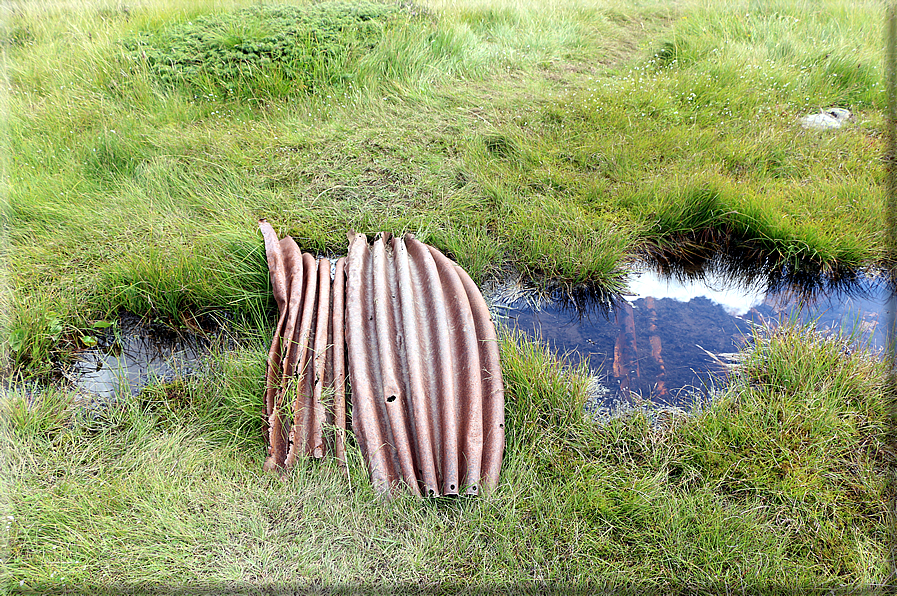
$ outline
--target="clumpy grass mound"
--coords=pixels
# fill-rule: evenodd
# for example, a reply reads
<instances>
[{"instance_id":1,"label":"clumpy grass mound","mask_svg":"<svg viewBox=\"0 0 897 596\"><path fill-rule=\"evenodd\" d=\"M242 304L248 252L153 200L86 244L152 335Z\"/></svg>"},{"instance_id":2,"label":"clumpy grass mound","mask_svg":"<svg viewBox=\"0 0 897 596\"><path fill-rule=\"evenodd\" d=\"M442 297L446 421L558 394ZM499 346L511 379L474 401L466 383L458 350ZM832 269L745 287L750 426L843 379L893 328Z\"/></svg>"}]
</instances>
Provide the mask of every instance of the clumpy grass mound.
<instances>
[{"instance_id":1,"label":"clumpy grass mound","mask_svg":"<svg viewBox=\"0 0 897 596\"><path fill-rule=\"evenodd\" d=\"M318 90L322 86L352 81L356 61L376 46L388 26L398 23L408 23L411 11L394 4L363 2L331 2L308 6L268 5L200 17L190 22L173 24L156 32L142 34L125 42L129 58L145 65L151 75L166 87L185 87L208 94L242 98L274 98Z\"/></svg>"}]
</instances>

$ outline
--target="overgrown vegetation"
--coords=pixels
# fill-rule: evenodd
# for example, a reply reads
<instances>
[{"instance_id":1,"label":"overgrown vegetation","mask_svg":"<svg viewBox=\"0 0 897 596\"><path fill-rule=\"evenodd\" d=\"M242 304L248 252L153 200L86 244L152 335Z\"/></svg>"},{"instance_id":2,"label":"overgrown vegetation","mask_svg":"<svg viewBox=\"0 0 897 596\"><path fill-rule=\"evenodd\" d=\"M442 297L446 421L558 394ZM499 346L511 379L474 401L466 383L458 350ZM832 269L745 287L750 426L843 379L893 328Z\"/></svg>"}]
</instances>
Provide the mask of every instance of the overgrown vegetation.
<instances>
[{"instance_id":1,"label":"overgrown vegetation","mask_svg":"<svg viewBox=\"0 0 897 596\"><path fill-rule=\"evenodd\" d=\"M48 373L77 329L122 307L177 322L186 310L225 309L248 321L271 309L254 220L265 215L309 251L342 252L345 230L413 232L451 254L479 280L509 264L529 274L618 289L630 255L647 246L673 247L703 231L751 242L766 257L814 270L837 271L881 258L879 181L881 83L875 3L844 9L836 2L806 13L789 3L757 9L735 2L715 7L648 5L638 9L572 0L545 6L359 3L191 5L189 10L159 1L141 8L87 3L74 13L33 3L10 5L3 35L7 54L9 171L10 269L14 292L6 354L31 373ZM855 121L833 135L802 131L797 116L835 103L854 110ZM58 319L67 331L59 335L46 322Z\"/></svg>"},{"instance_id":2,"label":"overgrown vegetation","mask_svg":"<svg viewBox=\"0 0 897 596\"><path fill-rule=\"evenodd\" d=\"M678 2L431 0L425 3L210 0L74 1L68 3L7 1L2 10L4 127L3 368L10 378L49 380L95 322L125 310L175 324L208 311L225 312L245 340L239 351L220 355L216 376L152 389L93 418L82 413L65 389L46 390L35 400L10 390L4 400L4 502L8 510L5 587L198 584L227 585L406 583L425 586L566 583L693 590L859 586L884 582L888 533L886 471L895 456L881 443L886 421L876 360L795 329L759 339L738 381L705 412L657 424L637 414L599 427L580 416L586 381L517 337L502 340L508 393L509 451L500 489L487 499L423 504L408 497L386 507L375 504L356 452L348 480L334 468L310 464L284 482L259 474L262 451L258 420L264 362L274 311L256 219L262 215L309 252L343 253L346 231L412 233L454 257L479 282L509 266L530 274L618 290L632 254L653 249L692 251L700 240L727 241L744 256L807 271L842 272L883 258L881 6L876 2ZM854 118L838 131L803 131L796 119L832 105L852 110Z\"/></svg>"},{"instance_id":3,"label":"overgrown vegetation","mask_svg":"<svg viewBox=\"0 0 897 596\"><path fill-rule=\"evenodd\" d=\"M180 23L125 41L126 59L146 66L150 74L164 86L172 88L184 87L207 97L223 97L257 101L272 99L329 88L344 88L355 76L362 59L378 45L386 27L410 27L410 7L404 11L397 5L362 2L332 2L307 6L265 5L200 17L186 23Z\"/></svg>"},{"instance_id":4,"label":"overgrown vegetation","mask_svg":"<svg viewBox=\"0 0 897 596\"><path fill-rule=\"evenodd\" d=\"M297 588L315 585L412 585L432 590L485 585L714 591L724 588L782 591L877 584L886 576L889 538L887 467L894 461L883 439L887 421L879 360L865 353L848 353L839 339L822 340L806 330L785 328L758 338L734 384L708 408L692 416L651 419L638 411L599 426L583 415L587 378L560 367L546 351L511 335L501 340L506 377L508 443L501 483L495 494L471 500L424 502L404 495L388 505L376 503L357 450L351 448L349 478L330 462L305 462L285 482L261 472L263 446L258 429L258 383L264 368L264 345L222 356L216 377L161 387L115 405L96 417L86 417L64 392L48 391L28 407L25 396L13 393L3 403L8 512L5 569L9 589L196 586Z\"/></svg>"}]
</instances>

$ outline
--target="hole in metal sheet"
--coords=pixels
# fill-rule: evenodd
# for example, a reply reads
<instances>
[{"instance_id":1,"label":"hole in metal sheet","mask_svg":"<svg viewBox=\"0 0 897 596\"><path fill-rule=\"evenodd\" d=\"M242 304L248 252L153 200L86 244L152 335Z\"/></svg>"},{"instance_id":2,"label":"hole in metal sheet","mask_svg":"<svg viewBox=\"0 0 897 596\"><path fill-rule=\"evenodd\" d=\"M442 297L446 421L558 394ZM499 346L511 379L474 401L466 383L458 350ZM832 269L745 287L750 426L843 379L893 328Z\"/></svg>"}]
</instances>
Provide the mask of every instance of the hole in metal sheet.
<instances>
[{"instance_id":1,"label":"hole in metal sheet","mask_svg":"<svg viewBox=\"0 0 897 596\"><path fill-rule=\"evenodd\" d=\"M449 487L450 491L454 491L455 489L455 485L453 484L452 483Z\"/></svg>"},{"instance_id":2,"label":"hole in metal sheet","mask_svg":"<svg viewBox=\"0 0 897 596\"><path fill-rule=\"evenodd\" d=\"M395 395L391 395L387 397L386 400L387 403L391 403L395 401L396 400L396 396Z\"/></svg>"}]
</instances>

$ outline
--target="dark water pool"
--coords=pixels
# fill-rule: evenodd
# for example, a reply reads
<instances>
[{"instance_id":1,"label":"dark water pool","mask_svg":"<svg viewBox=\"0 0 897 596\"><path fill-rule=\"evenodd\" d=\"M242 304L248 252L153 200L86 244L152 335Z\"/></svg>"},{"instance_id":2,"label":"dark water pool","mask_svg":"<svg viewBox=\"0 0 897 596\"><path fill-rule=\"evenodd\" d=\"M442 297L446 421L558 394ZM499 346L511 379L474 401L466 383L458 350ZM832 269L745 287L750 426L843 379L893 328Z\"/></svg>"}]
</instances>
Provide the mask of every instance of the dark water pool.
<instances>
[{"instance_id":1,"label":"dark water pool","mask_svg":"<svg viewBox=\"0 0 897 596\"><path fill-rule=\"evenodd\" d=\"M574 365L586 362L600 387L596 401L600 407L613 407L642 400L688 409L725 381L726 372L736 363L738 352L751 338L755 325L773 326L789 320L813 325L822 332L850 334L857 347L884 348L890 290L883 277L872 272L835 283L798 283L765 275L738 275L723 266L708 266L696 271L666 268L642 262L628 278L629 291L621 296L603 297L582 292L572 293L556 290L541 294L517 280L496 285L485 292L497 321L546 342L554 352Z\"/></svg>"},{"instance_id":2,"label":"dark water pool","mask_svg":"<svg viewBox=\"0 0 897 596\"><path fill-rule=\"evenodd\" d=\"M82 395L108 400L123 392L136 395L147 385L157 382L170 382L180 377L194 375L203 365L203 358L209 353L210 337L184 333L178 334L161 325L148 325L135 316L125 315L119 320L114 328L100 338L97 348L82 351L76 355L72 364L64 373Z\"/></svg>"},{"instance_id":3,"label":"dark water pool","mask_svg":"<svg viewBox=\"0 0 897 596\"><path fill-rule=\"evenodd\" d=\"M483 289L498 322L544 341L570 364L586 363L593 374L596 407L611 409L643 400L687 409L725 382L725 376L757 325L769 326L790 320L813 325L823 332L851 334L857 346L883 350L890 289L882 276L869 272L838 283L796 282L781 277L735 273L723 262L710 262L697 269L670 268L644 263L628 279L629 292L620 296L604 296L588 292L556 290L542 293L516 278ZM65 373L80 393L106 400L124 392L135 395L152 382L166 382L202 370L211 345L221 341L216 325L200 334L176 334L162 325L147 325L134 315L124 315L113 329L100 338L97 348L80 352Z\"/></svg>"}]
</instances>

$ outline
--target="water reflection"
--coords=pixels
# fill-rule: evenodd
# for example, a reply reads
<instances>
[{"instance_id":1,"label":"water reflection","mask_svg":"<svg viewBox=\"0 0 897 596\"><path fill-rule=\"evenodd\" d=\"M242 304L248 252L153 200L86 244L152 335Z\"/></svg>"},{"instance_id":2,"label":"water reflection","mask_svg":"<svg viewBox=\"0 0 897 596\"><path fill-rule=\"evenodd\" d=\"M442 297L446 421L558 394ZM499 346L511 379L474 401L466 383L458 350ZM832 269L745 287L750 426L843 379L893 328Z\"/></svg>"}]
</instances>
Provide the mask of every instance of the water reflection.
<instances>
[{"instance_id":1,"label":"water reflection","mask_svg":"<svg viewBox=\"0 0 897 596\"><path fill-rule=\"evenodd\" d=\"M99 339L100 343L97 348L83 351L77 354L72 365L65 373L79 392L107 400L122 392L137 395L144 387L154 382L169 382L179 377L193 374L201 364L202 358L208 351L208 341L199 336L190 334L176 334L161 326L147 326L134 316L125 314L120 320L117 328Z\"/></svg>"},{"instance_id":2,"label":"water reflection","mask_svg":"<svg viewBox=\"0 0 897 596\"><path fill-rule=\"evenodd\" d=\"M776 325L785 320L814 325L821 331L851 334L855 343L875 349L885 348L885 331L890 290L883 277L871 272L842 275L838 279L792 275L782 270L776 276L760 269L746 270L724 259L706 259L699 264L641 263L628 279L628 292L621 296L608 296L582 291L565 291L558 288L541 294L516 279L485 290L497 319L533 337L541 337L558 354L574 365L585 361L607 391L601 400L605 407L640 398L661 404L687 408L724 381L727 370L736 363L738 352L751 338L754 325Z\"/></svg>"}]
</instances>

